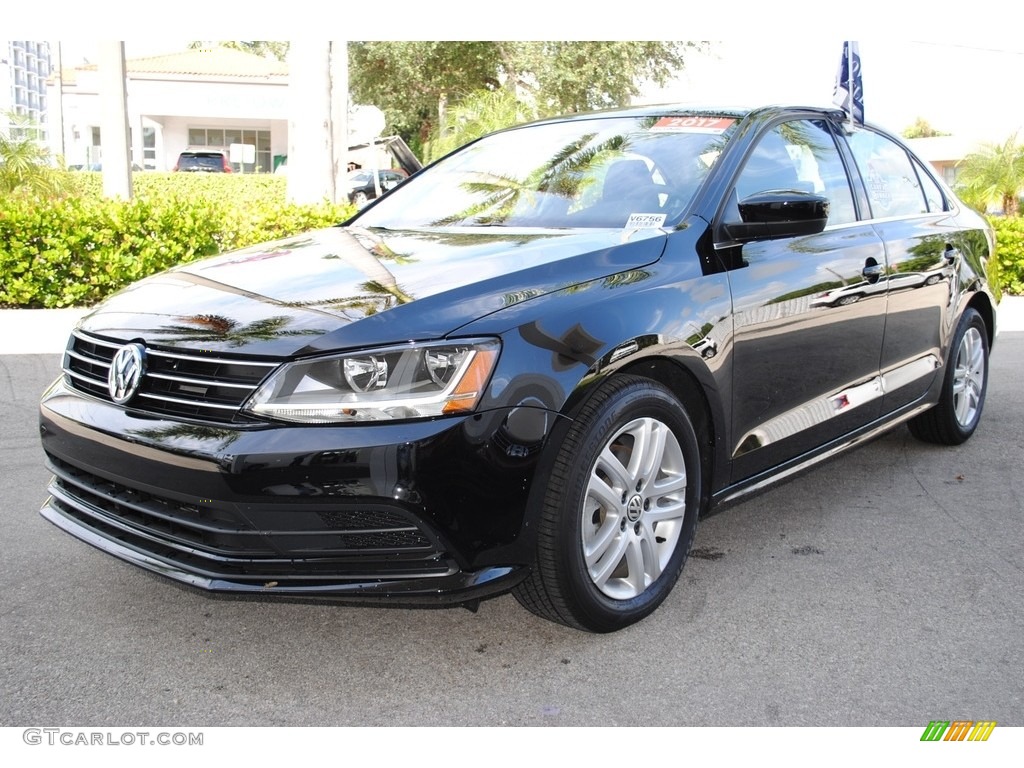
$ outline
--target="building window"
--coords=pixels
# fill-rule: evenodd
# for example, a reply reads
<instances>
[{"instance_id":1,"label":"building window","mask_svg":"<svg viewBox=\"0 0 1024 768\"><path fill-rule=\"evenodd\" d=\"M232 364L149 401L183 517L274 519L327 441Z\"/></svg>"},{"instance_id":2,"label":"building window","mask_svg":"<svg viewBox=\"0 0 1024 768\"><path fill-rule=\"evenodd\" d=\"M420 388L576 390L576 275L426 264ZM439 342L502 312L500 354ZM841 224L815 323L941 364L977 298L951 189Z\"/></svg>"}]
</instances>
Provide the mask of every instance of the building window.
<instances>
[{"instance_id":1,"label":"building window","mask_svg":"<svg viewBox=\"0 0 1024 768\"><path fill-rule=\"evenodd\" d=\"M254 173L272 173L271 138L271 131L246 128L188 128L188 142L190 147L197 148L201 147L219 150L229 153L231 144L248 144L256 147L256 163L232 163L232 169L237 172Z\"/></svg>"},{"instance_id":2,"label":"building window","mask_svg":"<svg viewBox=\"0 0 1024 768\"><path fill-rule=\"evenodd\" d=\"M156 169L156 131L155 127L143 126L143 167L147 169Z\"/></svg>"}]
</instances>

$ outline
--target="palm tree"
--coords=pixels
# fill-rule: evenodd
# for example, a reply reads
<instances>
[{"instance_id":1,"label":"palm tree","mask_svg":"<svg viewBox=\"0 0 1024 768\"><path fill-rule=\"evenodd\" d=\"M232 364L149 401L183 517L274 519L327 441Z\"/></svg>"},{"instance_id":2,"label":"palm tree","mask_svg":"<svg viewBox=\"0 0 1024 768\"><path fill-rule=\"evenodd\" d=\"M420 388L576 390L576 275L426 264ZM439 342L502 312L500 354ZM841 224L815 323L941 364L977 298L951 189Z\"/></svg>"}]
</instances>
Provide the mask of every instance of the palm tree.
<instances>
[{"instance_id":1,"label":"palm tree","mask_svg":"<svg viewBox=\"0 0 1024 768\"><path fill-rule=\"evenodd\" d=\"M979 151L969 155L958 164L959 172L958 185L970 196L986 200L997 198L1001 200L1003 214L1007 216L1016 216L1019 211L1019 196L1024 187L1024 145L1017 143L1016 132L1002 144L984 144Z\"/></svg>"},{"instance_id":2,"label":"palm tree","mask_svg":"<svg viewBox=\"0 0 1024 768\"><path fill-rule=\"evenodd\" d=\"M5 194L21 193L51 195L61 193L66 185L64 173L52 166L50 153L39 140L41 131L24 116L9 113L3 116L0 125L0 193Z\"/></svg>"},{"instance_id":3,"label":"palm tree","mask_svg":"<svg viewBox=\"0 0 1024 768\"><path fill-rule=\"evenodd\" d=\"M494 90L481 90L471 93L452 108L445 111L444 118L426 145L427 159L432 161L465 144L488 133L537 118L536 109L518 97L514 89L501 88Z\"/></svg>"}]
</instances>

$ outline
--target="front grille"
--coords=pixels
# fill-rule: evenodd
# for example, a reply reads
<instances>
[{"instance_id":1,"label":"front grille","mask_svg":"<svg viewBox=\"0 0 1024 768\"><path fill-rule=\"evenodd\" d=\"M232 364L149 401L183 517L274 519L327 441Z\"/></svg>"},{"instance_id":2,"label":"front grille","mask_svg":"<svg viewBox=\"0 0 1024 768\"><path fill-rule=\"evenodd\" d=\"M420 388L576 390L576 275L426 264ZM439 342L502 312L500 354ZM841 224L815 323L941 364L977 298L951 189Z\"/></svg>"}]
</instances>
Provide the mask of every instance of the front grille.
<instances>
[{"instance_id":1,"label":"front grille","mask_svg":"<svg viewBox=\"0 0 1024 768\"><path fill-rule=\"evenodd\" d=\"M147 347L145 355L145 372L137 392L128 407L149 413L218 422L231 422L243 404L278 363L216 356L199 352L174 352ZM122 344L105 340L75 331L63 358L63 370L70 387L107 401L111 401L107 381L111 360Z\"/></svg>"},{"instance_id":2,"label":"front grille","mask_svg":"<svg viewBox=\"0 0 1024 768\"><path fill-rule=\"evenodd\" d=\"M447 575L453 571L435 536L405 509L383 504L342 503L328 508L299 503L245 505L244 511L234 504L195 501L184 502L148 493L102 478L48 454L48 465L55 476L49 488L55 509L101 535L205 578L263 581L269 580L313 582L343 579L400 578Z\"/></svg>"}]
</instances>

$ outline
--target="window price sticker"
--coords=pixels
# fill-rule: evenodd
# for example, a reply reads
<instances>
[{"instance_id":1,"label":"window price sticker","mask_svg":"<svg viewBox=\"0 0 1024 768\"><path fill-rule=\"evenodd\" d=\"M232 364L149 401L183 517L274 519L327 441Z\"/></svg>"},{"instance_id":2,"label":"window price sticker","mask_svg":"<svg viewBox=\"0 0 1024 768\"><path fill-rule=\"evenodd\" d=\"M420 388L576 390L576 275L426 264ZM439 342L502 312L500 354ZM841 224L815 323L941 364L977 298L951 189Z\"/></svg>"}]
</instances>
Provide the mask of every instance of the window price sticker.
<instances>
[{"instance_id":1,"label":"window price sticker","mask_svg":"<svg viewBox=\"0 0 1024 768\"><path fill-rule=\"evenodd\" d=\"M666 219L666 214L640 213L632 213L629 217L625 227L629 229L658 228L662 227Z\"/></svg>"},{"instance_id":2,"label":"window price sticker","mask_svg":"<svg viewBox=\"0 0 1024 768\"><path fill-rule=\"evenodd\" d=\"M659 119L650 129L651 131L672 132L717 133L722 133L736 121L731 118L708 116L667 116Z\"/></svg>"}]
</instances>

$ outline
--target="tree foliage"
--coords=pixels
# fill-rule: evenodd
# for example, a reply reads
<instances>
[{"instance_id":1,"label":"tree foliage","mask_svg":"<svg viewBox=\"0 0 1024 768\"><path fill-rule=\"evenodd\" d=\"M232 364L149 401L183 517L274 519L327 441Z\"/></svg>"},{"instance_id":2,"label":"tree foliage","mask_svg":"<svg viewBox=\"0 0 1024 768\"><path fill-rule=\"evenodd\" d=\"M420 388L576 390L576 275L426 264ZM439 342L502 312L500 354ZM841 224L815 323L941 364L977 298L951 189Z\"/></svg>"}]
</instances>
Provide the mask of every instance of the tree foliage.
<instances>
[{"instance_id":1,"label":"tree foliage","mask_svg":"<svg viewBox=\"0 0 1024 768\"><path fill-rule=\"evenodd\" d=\"M933 128L929 122L922 117L918 117L912 125L905 129L902 133L903 137L908 139L927 138L951 135L947 132L941 131Z\"/></svg>"},{"instance_id":2,"label":"tree foliage","mask_svg":"<svg viewBox=\"0 0 1024 768\"><path fill-rule=\"evenodd\" d=\"M704 44L676 41L374 41L349 43L349 86L352 103L378 106L385 114L389 132L397 133L418 151L444 119L445 112L477 91L508 88L541 117L624 105L640 93L645 82L663 85L684 65L685 54ZM285 60L288 49L287 41L196 41L191 47L218 45Z\"/></svg>"},{"instance_id":3,"label":"tree foliage","mask_svg":"<svg viewBox=\"0 0 1024 768\"><path fill-rule=\"evenodd\" d=\"M7 195L15 194L48 196L60 193L66 185L66 172L53 166L49 150L43 145L41 130L24 116L9 113L0 115L0 193Z\"/></svg>"},{"instance_id":4,"label":"tree foliage","mask_svg":"<svg viewBox=\"0 0 1024 768\"><path fill-rule=\"evenodd\" d=\"M442 42L416 41L412 42L356 42L349 45L350 96L354 103L375 105L384 111L389 131L399 134L415 147L422 146L449 98L483 88L497 89L499 82L494 43L467 41Z\"/></svg>"},{"instance_id":5,"label":"tree foliage","mask_svg":"<svg viewBox=\"0 0 1024 768\"><path fill-rule=\"evenodd\" d=\"M478 91L508 88L540 116L620 106L637 96L646 80L662 86L683 65L686 52L700 44L674 41L661 42L641 41L459 41L453 42L370 42L350 44L350 88L354 102L373 104L384 110L390 128L415 146L420 146L444 119L445 111Z\"/></svg>"},{"instance_id":6,"label":"tree foliage","mask_svg":"<svg viewBox=\"0 0 1024 768\"><path fill-rule=\"evenodd\" d=\"M538 115L535 107L522 99L512 89L503 88L495 90L482 89L473 92L461 100L445 113L442 123L436 126L430 140L424 147L424 160L433 161L461 146L487 133L516 124L536 119Z\"/></svg>"},{"instance_id":7,"label":"tree foliage","mask_svg":"<svg viewBox=\"0 0 1024 768\"><path fill-rule=\"evenodd\" d=\"M272 58L285 62L289 48L289 41L193 41L187 46L191 49L198 49L214 47L222 47L254 54L267 58Z\"/></svg>"},{"instance_id":8,"label":"tree foliage","mask_svg":"<svg viewBox=\"0 0 1024 768\"><path fill-rule=\"evenodd\" d=\"M969 155L958 164L958 185L968 197L989 201L999 199L1004 216L1016 216L1019 212L1019 196L1024 189L1024 145L1018 143L1016 133L1001 144L985 144L976 152Z\"/></svg>"},{"instance_id":9,"label":"tree foliage","mask_svg":"<svg viewBox=\"0 0 1024 768\"><path fill-rule=\"evenodd\" d=\"M509 76L517 86L531 92L542 114L576 112L621 106L640 94L642 85L647 81L662 86L682 68L686 51L700 46L696 43L649 41L532 41L516 43L498 43L503 49L503 63Z\"/></svg>"}]
</instances>

